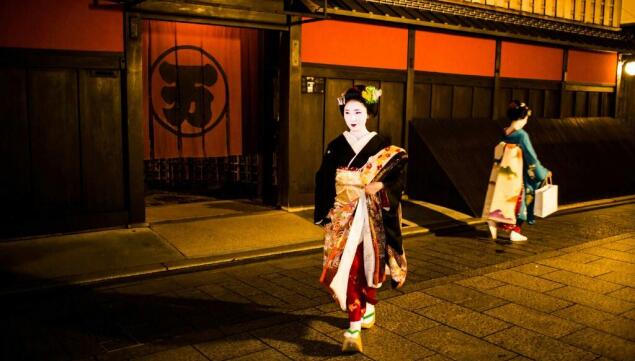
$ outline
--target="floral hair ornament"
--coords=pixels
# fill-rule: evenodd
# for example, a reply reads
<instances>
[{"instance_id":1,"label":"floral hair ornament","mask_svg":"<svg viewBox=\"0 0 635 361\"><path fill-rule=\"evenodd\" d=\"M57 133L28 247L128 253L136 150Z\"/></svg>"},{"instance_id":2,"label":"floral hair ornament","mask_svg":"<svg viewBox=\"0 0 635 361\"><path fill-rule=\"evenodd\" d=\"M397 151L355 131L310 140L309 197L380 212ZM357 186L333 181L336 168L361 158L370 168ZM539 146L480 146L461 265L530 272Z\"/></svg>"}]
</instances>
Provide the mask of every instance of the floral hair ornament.
<instances>
[{"instance_id":1,"label":"floral hair ornament","mask_svg":"<svg viewBox=\"0 0 635 361\"><path fill-rule=\"evenodd\" d=\"M338 104L338 105L342 106L345 105L346 102L345 97L345 93L342 93L340 97L337 98Z\"/></svg>"},{"instance_id":2,"label":"floral hair ornament","mask_svg":"<svg viewBox=\"0 0 635 361\"><path fill-rule=\"evenodd\" d=\"M373 86L366 86L364 92L363 90L361 95L367 104L373 104L378 103L379 98L382 94L382 90L378 89Z\"/></svg>"},{"instance_id":3,"label":"floral hair ornament","mask_svg":"<svg viewBox=\"0 0 635 361\"><path fill-rule=\"evenodd\" d=\"M520 108L527 108L527 117L531 116L532 112L532 110L528 108L526 104L523 102L521 102L519 107L517 107L517 109Z\"/></svg>"}]
</instances>

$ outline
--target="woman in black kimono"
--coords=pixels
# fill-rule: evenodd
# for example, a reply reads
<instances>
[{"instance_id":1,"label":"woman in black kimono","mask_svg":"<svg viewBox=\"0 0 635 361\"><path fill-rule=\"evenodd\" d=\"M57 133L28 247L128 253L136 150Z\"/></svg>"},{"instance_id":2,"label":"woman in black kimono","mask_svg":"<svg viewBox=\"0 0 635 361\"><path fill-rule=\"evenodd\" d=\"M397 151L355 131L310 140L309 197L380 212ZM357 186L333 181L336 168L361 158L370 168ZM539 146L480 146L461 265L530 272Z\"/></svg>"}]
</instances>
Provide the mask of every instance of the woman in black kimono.
<instances>
[{"instance_id":1,"label":"woman in black kimono","mask_svg":"<svg viewBox=\"0 0 635 361\"><path fill-rule=\"evenodd\" d=\"M402 174L407 158L405 150L391 145L375 132L367 131L366 124L368 117L376 115L381 91L371 86L358 85L347 90L338 100L341 112L349 129L328 144L321 166L316 175L315 206L314 220L316 224L322 224L325 230L324 267L320 281L324 284L343 310L348 311L350 326L344 335L343 351L362 351L360 329L372 327L375 321L376 290L383 282L388 268L394 287L400 287L405 280L406 264L401 232L400 201L404 186Z\"/></svg>"}]
</instances>

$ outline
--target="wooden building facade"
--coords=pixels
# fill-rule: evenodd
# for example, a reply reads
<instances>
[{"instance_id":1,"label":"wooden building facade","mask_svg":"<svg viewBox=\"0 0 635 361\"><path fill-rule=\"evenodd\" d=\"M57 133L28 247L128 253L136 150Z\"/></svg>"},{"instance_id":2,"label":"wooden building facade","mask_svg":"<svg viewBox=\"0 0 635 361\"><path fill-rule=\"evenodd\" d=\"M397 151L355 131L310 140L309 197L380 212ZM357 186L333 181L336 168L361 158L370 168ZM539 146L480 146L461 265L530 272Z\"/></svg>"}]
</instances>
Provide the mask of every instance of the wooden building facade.
<instances>
[{"instance_id":1,"label":"wooden building facade","mask_svg":"<svg viewBox=\"0 0 635 361\"><path fill-rule=\"evenodd\" d=\"M164 173L172 181L216 182L231 171L234 182L246 178L258 188L254 194L269 204L291 210L313 205L313 175L319 165L325 145L345 128L334 99L349 86L358 83L377 85L384 91L379 114L368 126L410 151L408 196L475 213L484 196L491 149L510 99L521 99L529 103L537 120L528 126L543 159L566 184L565 202L634 192L635 176L626 168L616 171L591 153L606 150L605 156L635 159L633 121L635 110L634 78L623 75L622 66L635 49L632 30L618 27L620 0L594 2L594 15L590 15L591 1L520 0L408 1L319 0L89 1L64 1L55 3L32 1L0 5L0 19L8 26L0 38L1 119L5 127L2 137L0 195L4 205L1 238L125 225L145 222L144 190L149 181L161 182ZM170 124L165 107L152 116L152 66L161 55L172 63L155 66L164 80L172 73L185 77L190 66L199 78L214 65L207 88L216 102L224 98L226 105L201 116L218 127L202 125L196 119ZM169 46L174 55L147 42L150 28L173 27L184 39ZM592 172L610 174L602 192L589 192L575 179L589 170L584 163L593 165ZM202 45L204 37L215 31L228 39L225 56L205 49L221 45ZM183 72L169 68L187 57L188 45L201 54L200 63L182 63ZM240 66L233 71L228 68L240 60ZM196 107L200 99L190 93Z\"/></svg>"}]
</instances>

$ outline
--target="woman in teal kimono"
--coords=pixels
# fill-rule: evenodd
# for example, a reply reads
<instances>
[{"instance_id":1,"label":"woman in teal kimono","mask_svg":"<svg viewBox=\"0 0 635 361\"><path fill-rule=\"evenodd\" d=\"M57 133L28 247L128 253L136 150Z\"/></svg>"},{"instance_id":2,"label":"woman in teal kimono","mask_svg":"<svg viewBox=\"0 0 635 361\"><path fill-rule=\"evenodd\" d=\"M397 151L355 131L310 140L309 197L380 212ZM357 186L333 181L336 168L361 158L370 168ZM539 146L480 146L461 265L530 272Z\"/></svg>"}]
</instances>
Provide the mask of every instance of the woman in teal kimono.
<instances>
[{"instance_id":1,"label":"woman in teal kimono","mask_svg":"<svg viewBox=\"0 0 635 361\"><path fill-rule=\"evenodd\" d=\"M505 128L502 140L495 150L495 161L490 180L483 216L488 219L488 223L492 234L492 238L496 239L497 229L502 229L510 232L510 240L516 242L526 241L527 237L521 234L521 227L525 221L529 224L535 224L534 207L534 199L535 191L551 176L551 172L541 164L534 149L528 134L523 128L532 112L526 104L514 99L508 106L507 117L511 122L509 127ZM522 178L518 174L522 172Z\"/></svg>"}]
</instances>

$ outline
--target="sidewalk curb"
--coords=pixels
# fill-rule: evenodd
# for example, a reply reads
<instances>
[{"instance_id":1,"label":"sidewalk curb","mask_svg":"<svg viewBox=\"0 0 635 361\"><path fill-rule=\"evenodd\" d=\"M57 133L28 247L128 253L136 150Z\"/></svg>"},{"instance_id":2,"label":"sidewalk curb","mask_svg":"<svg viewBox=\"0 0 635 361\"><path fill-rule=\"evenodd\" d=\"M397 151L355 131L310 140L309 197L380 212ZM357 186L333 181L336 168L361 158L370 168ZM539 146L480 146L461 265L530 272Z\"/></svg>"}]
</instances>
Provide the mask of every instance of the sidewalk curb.
<instances>
[{"instance_id":1,"label":"sidewalk curb","mask_svg":"<svg viewBox=\"0 0 635 361\"><path fill-rule=\"evenodd\" d=\"M167 262L137 266L111 271L56 278L19 288L0 290L0 296L8 296L42 292L73 287L106 285L117 282L128 282L160 275L164 276L197 271L214 269L279 258L286 256L296 256L321 252L323 245L323 240L319 239L291 245L207 257L189 258ZM427 225L432 228L416 226L404 228L403 234L404 239L440 232L445 232L461 228L483 224L487 221L480 218L470 218L470 219L439 222ZM621 205L635 202L635 196L628 196L595 201L585 202L574 205L565 206L563 210L553 215L555 217L568 214L601 208ZM521 260L509 261L518 263L511 266L505 266L506 263L490 266L494 269L505 269L532 262L540 255L536 255ZM461 273L429 281L434 285L443 281L448 277L461 279L469 276L466 274ZM555 253L567 252L563 249L550 252ZM475 272L480 270L469 270L470 275ZM589 242L601 242L605 239L601 239ZM580 247L585 245L573 246ZM608 237L613 238L620 236Z\"/></svg>"}]
</instances>

